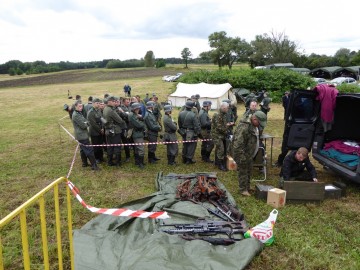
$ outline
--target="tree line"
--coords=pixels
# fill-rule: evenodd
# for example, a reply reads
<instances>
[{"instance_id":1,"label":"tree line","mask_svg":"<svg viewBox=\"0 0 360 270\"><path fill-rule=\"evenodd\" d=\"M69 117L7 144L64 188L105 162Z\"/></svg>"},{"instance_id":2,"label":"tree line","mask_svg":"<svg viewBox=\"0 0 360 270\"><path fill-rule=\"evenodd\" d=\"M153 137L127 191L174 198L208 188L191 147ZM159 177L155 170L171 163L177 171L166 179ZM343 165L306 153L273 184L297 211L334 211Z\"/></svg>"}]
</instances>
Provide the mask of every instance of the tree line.
<instances>
[{"instance_id":1,"label":"tree line","mask_svg":"<svg viewBox=\"0 0 360 270\"><path fill-rule=\"evenodd\" d=\"M12 60L0 65L0 74L20 75L25 74L33 74L53 72L78 69L101 68L125 68L148 67L164 67L168 64L185 64L186 69L189 64L199 64L212 63L216 65L220 68L227 66L230 70L234 63L247 63L250 67L263 66L275 63L284 63L291 62L296 67L302 67L310 69L331 66L339 66L343 67L360 65L360 50L356 51L352 51L346 48L340 48L333 56L321 55L313 53L309 55L305 55L302 51L300 46L294 41L290 40L288 36L283 32L278 33L274 31L260 35L255 36L255 39L249 42L239 37L229 37L225 31L211 33L208 37L208 40L211 50L203 52L196 58L192 58L192 54L189 48L184 48L180 53L181 57L163 58L156 58L153 51L147 51L144 58L138 59L121 60L117 59L105 59L101 61L79 62L74 62L64 61L52 63L47 63L43 61L26 62L22 62L18 60Z\"/></svg>"}]
</instances>

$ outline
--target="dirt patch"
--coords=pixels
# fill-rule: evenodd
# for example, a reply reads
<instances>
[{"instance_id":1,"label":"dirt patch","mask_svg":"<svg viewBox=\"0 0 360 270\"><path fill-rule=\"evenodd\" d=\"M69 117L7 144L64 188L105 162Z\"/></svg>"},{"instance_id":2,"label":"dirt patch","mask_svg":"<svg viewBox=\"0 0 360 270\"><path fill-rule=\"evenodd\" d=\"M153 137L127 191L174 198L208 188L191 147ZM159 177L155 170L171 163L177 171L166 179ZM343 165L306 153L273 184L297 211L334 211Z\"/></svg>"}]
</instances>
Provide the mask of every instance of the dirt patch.
<instances>
[{"instance_id":1,"label":"dirt patch","mask_svg":"<svg viewBox=\"0 0 360 270\"><path fill-rule=\"evenodd\" d=\"M6 88L26 86L60 84L87 82L105 81L118 80L130 78L141 78L158 76L162 76L174 73L174 71L167 69L144 68L142 69L114 70L99 69L93 70L80 70L46 74L33 77L24 78L0 81L0 88Z\"/></svg>"}]
</instances>

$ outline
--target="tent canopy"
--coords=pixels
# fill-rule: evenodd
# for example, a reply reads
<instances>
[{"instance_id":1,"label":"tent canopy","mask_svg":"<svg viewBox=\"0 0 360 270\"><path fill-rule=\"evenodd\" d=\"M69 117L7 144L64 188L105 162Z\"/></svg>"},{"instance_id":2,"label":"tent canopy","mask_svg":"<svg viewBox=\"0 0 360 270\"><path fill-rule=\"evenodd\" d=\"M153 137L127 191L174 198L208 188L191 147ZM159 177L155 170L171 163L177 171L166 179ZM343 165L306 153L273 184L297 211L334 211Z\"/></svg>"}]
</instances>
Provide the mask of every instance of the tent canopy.
<instances>
[{"instance_id":1,"label":"tent canopy","mask_svg":"<svg viewBox=\"0 0 360 270\"><path fill-rule=\"evenodd\" d=\"M208 84L201 82L203 83L194 84L178 83L176 90L173 94L169 95L168 99L173 106L180 107L184 105L187 99L194 95L199 94L200 96L199 101L201 105L203 101L208 100L212 101L212 109L216 109L220 107L222 100L226 99L230 99L233 104L236 104L236 99L235 95L231 91L232 87L229 83L219 84Z\"/></svg>"}]
</instances>

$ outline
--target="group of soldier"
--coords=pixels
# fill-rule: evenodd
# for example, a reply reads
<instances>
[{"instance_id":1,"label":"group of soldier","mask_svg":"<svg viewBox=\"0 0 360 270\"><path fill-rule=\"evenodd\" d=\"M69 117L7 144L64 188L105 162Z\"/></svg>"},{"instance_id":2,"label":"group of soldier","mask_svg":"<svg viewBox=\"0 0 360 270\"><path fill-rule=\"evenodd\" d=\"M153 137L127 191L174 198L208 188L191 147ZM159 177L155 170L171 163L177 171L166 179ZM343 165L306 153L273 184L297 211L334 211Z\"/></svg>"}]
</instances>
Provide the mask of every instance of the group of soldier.
<instances>
[{"instance_id":1,"label":"group of soldier","mask_svg":"<svg viewBox=\"0 0 360 270\"><path fill-rule=\"evenodd\" d=\"M201 146L201 157L204 162L214 163L221 171L226 171L226 155L231 155L237 163L238 169L240 191L247 196L249 190L252 161L259 147L259 128L263 129L266 124L266 114L256 109L256 100L252 101L240 121L235 125L238 118L236 105L231 104L229 99L223 100L217 112L212 117L208 116L212 105L211 101L204 100L201 107L199 101L200 95L195 95L188 99L179 114L177 123L171 116L173 109L171 105L161 106L155 93L150 99L148 95L143 101L139 96L120 98L106 94L103 99L89 97L88 103L84 106L79 96L72 108L67 108L73 123L76 138L80 143L80 152L83 167L89 166L88 159L93 170L99 170L98 164L104 162L104 152L106 152L108 166L121 166L122 162L121 154L123 147L125 154L125 162L129 161L132 148L134 152L135 165L144 169L145 147L146 143L148 148L148 164L156 163L159 159L156 155L157 146L159 137L165 142L167 149L167 165L175 165L178 152L178 143L177 132L181 135L183 141L182 154L182 162L187 165L195 163L194 156L197 145L198 139L202 139ZM215 162L209 158L215 147ZM161 110L164 110L164 116L162 116Z\"/></svg>"}]
</instances>

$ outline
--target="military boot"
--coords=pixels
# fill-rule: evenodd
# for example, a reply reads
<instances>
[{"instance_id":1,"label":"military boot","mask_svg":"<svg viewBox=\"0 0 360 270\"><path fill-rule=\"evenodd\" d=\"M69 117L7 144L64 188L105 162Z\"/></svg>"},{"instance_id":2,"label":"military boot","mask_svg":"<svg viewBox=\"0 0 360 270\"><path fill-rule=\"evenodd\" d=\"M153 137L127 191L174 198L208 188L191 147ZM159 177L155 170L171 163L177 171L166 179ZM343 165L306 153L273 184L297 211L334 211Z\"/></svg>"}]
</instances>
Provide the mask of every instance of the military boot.
<instances>
[{"instance_id":1,"label":"military boot","mask_svg":"<svg viewBox=\"0 0 360 270\"><path fill-rule=\"evenodd\" d=\"M120 165L121 167L121 154L116 154L115 157L115 166L119 167Z\"/></svg>"},{"instance_id":2,"label":"military boot","mask_svg":"<svg viewBox=\"0 0 360 270\"><path fill-rule=\"evenodd\" d=\"M223 160L218 160L219 164L218 162L218 168L223 171L227 171L226 166L226 160L225 159Z\"/></svg>"},{"instance_id":3,"label":"military boot","mask_svg":"<svg viewBox=\"0 0 360 270\"><path fill-rule=\"evenodd\" d=\"M153 153L153 159L156 161L160 160L160 158L156 157L155 153Z\"/></svg>"},{"instance_id":4,"label":"military boot","mask_svg":"<svg viewBox=\"0 0 360 270\"><path fill-rule=\"evenodd\" d=\"M185 164L187 162L187 158L184 156L182 156L182 162Z\"/></svg>"},{"instance_id":5,"label":"military boot","mask_svg":"<svg viewBox=\"0 0 360 270\"><path fill-rule=\"evenodd\" d=\"M197 162L191 159L193 158L187 158L187 160L185 164L187 164L187 165L196 163Z\"/></svg>"},{"instance_id":6,"label":"military boot","mask_svg":"<svg viewBox=\"0 0 360 270\"><path fill-rule=\"evenodd\" d=\"M81 154L82 166L82 167L86 167L89 166L88 161L87 163L87 158L84 152L82 151L79 153Z\"/></svg>"},{"instance_id":7,"label":"military boot","mask_svg":"<svg viewBox=\"0 0 360 270\"><path fill-rule=\"evenodd\" d=\"M115 164L113 162L113 155L108 155L107 157L108 161L107 162L108 166L115 166Z\"/></svg>"},{"instance_id":8,"label":"military boot","mask_svg":"<svg viewBox=\"0 0 360 270\"><path fill-rule=\"evenodd\" d=\"M139 163L138 166L140 169L143 169L145 165L144 162L144 156L138 156Z\"/></svg>"},{"instance_id":9,"label":"military boot","mask_svg":"<svg viewBox=\"0 0 360 270\"><path fill-rule=\"evenodd\" d=\"M91 169L94 170L100 170L100 169L97 165L95 157L93 155L88 157L90 161L91 165Z\"/></svg>"},{"instance_id":10,"label":"military boot","mask_svg":"<svg viewBox=\"0 0 360 270\"><path fill-rule=\"evenodd\" d=\"M207 161L206 151L202 149L201 150L201 157L204 162L208 162Z\"/></svg>"},{"instance_id":11,"label":"military boot","mask_svg":"<svg viewBox=\"0 0 360 270\"><path fill-rule=\"evenodd\" d=\"M176 160L175 162L176 156L172 155L171 156L170 155L172 164L170 165L176 165Z\"/></svg>"},{"instance_id":12,"label":"military boot","mask_svg":"<svg viewBox=\"0 0 360 270\"><path fill-rule=\"evenodd\" d=\"M205 153L205 159L202 159L206 162L209 163L213 163L214 161L210 159L210 156L211 152L209 152L205 151L204 155Z\"/></svg>"},{"instance_id":13,"label":"military boot","mask_svg":"<svg viewBox=\"0 0 360 270\"><path fill-rule=\"evenodd\" d=\"M138 166L139 164L139 157L135 152L134 157L135 165Z\"/></svg>"},{"instance_id":14,"label":"military boot","mask_svg":"<svg viewBox=\"0 0 360 270\"><path fill-rule=\"evenodd\" d=\"M156 159L155 161L154 157L155 156L154 153L150 152L148 152L148 163L152 164L156 163Z\"/></svg>"}]
</instances>

